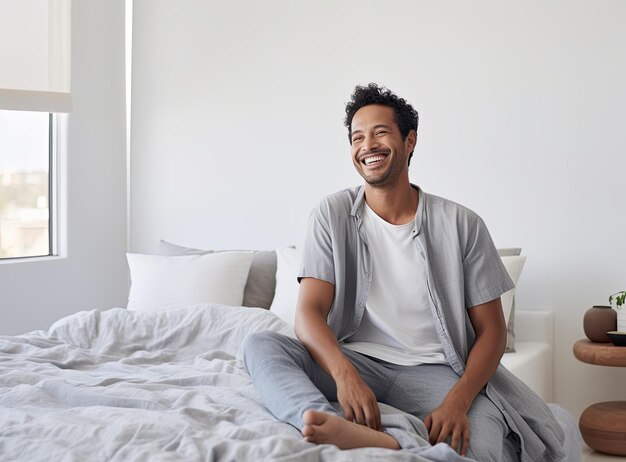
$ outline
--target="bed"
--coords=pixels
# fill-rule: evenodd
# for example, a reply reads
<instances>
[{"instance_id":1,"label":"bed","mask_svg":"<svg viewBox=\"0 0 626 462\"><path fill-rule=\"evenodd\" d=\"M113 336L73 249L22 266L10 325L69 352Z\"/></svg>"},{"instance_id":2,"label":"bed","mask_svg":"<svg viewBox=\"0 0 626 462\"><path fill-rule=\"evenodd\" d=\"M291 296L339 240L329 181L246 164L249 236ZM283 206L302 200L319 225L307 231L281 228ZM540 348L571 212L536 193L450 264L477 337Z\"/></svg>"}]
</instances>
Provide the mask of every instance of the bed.
<instances>
[{"instance_id":1,"label":"bed","mask_svg":"<svg viewBox=\"0 0 626 462\"><path fill-rule=\"evenodd\" d=\"M532 311L518 310L515 314L515 330L516 338L514 351L505 352L501 362L508 370L512 372L541 397L545 402L553 402L553 313L549 311Z\"/></svg>"},{"instance_id":2,"label":"bed","mask_svg":"<svg viewBox=\"0 0 626 462\"><path fill-rule=\"evenodd\" d=\"M241 348L244 338L252 332L272 330L293 336L293 327L267 307L244 306L257 303L263 294L249 284L251 278L264 279L253 270L263 254L254 253L234 258L228 253L213 252L185 255L129 258L133 280L128 308L82 311L59 320L46 330L38 330L15 336L0 336L0 460L47 461L115 460L186 461L309 461L377 460L444 461L463 460L444 444L430 446L425 442L421 453L370 448L343 451L331 445L316 445L304 442L298 430L275 419L265 408L243 365ZM221 297L220 303L190 303L185 297L205 296L207 276L219 279L211 282L211 291ZM275 285L270 306L285 300L286 294L279 287L281 256L272 268ZM573 461L580 459L580 447L573 432L569 439ZM555 413L566 428L575 425L568 414L555 406ZM392 418L400 412L383 405L383 419Z\"/></svg>"}]
</instances>

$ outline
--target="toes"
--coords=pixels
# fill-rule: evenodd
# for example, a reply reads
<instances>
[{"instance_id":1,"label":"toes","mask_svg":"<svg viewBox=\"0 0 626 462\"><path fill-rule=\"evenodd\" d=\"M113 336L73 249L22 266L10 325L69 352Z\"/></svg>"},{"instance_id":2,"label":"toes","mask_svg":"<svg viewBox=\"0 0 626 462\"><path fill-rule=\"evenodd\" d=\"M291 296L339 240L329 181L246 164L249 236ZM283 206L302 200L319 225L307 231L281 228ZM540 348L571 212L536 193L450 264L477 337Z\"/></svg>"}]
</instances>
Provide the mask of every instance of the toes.
<instances>
[{"instance_id":1,"label":"toes","mask_svg":"<svg viewBox=\"0 0 626 462\"><path fill-rule=\"evenodd\" d=\"M305 425L312 425L316 423L315 414L316 413L312 410L308 410L304 412L303 417L303 421Z\"/></svg>"},{"instance_id":2,"label":"toes","mask_svg":"<svg viewBox=\"0 0 626 462\"><path fill-rule=\"evenodd\" d=\"M312 425L306 425L302 428L301 432L305 439L313 437L315 433L314 429Z\"/></svg>"},{"instance_id":3,"label":"toes","mask_svg":"<svg viewBox=\"0 0 626 462\"><path fill-rule=\"evenodd\" d=\"M326 415L325 413L309 409L303 413L303 421L305 425L319 425L323 424L326 419Z\"/></svg>"}]
</instances>

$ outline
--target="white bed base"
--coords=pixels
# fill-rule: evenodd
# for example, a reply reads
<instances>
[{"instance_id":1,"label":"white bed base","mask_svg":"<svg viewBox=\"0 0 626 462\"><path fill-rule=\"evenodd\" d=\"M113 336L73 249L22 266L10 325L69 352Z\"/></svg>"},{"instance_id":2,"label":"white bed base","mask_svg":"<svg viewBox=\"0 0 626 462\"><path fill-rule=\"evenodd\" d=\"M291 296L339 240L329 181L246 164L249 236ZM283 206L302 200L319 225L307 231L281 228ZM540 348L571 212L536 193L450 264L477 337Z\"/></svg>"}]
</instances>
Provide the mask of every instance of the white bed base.
<instances>
[{"instance_id":1,"label":"white bed base","mask_svg":"<svg viewBox=\"0 0 626 462\"><path fill-rule=\"evenodd\" d=\"M505 353L501 361L503 365L531 388L546 402L553 402L553 347L554 343L553 322L553 313L549 311L519 311L515 311L515 330L516 336L514 353Z\"/></svg>"}]
</instances>

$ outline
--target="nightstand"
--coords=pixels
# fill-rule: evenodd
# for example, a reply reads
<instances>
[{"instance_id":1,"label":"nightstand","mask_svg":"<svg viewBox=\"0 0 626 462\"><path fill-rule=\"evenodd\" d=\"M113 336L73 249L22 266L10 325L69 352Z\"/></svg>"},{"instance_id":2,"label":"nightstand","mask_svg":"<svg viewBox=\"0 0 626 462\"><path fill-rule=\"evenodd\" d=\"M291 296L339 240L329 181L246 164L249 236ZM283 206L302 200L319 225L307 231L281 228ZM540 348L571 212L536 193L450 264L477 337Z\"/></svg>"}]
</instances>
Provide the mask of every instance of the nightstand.
<instances>
[{"instance_id":1,"label":"nightstand","mask_svg":"<svg viewBox=\"0 0 626 462\"><path fill-rule=\"evenodd\" d=\"M626 455L626 401L612 401L593 404L582 412L579 422L579 426L583 439L588 446L600 452L617 455ZM579 340L574 344L573 351L577 359L586 363L605 366L620 367L626 367L626 347L619 347L609 343L599 343L586 340Z\"/></svg>"}]
</instances>

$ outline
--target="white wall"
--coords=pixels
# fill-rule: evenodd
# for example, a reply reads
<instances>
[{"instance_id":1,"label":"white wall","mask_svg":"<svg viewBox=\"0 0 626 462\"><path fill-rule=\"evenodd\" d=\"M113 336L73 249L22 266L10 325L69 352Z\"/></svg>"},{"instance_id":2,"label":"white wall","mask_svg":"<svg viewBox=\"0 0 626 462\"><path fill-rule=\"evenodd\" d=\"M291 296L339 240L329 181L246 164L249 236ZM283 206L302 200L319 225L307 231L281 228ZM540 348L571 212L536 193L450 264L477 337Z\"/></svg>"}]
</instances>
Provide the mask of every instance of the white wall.
<instances>
[{"instance_id":1,"label":"white wall","mask_svg":"<svg viewBox=\"0 0 626 462\"><path fill-rule=\"evenodd\" d=\"M577 363L571 352L573 342L582 336L582 315L590 305L605 303L610 292L626 288L625 191L621 181L626 170L626 29L626 3L617 0L531 1L521 2L381 1L191 1L135 0L131 199L131 248L136 251L154 251L160 237L185 245L213 248L271 248L300 242L310 208L324 195L361 181L352 169L346 132L342 125L344 105L356 83L381 82L412 102L421 113L419 139L410 177L427 191L461 202L483 215L498 246L522 246L528 259L518 287L518 308L554 310L556 317L556 400L576 414L593 401L623 398L625 371Z\"/></svg>"},{"instance_id":2,"label":"white wall","mask_svg":"<svg viewBox=\"0 0 626 462\"><path fill-rule=\"evenodd\" d=\"M0 263L0 334L16 334L35 329L46 328L58 318L83 309L106 308L126 305L128 276L124 253L126 249L126 176L124 98L124 0L72 1L72 92L74 109L68 118L68 146L63 175L67 190L66 214L67 258L42 261Z\"/></svg>"}]
</instances>

